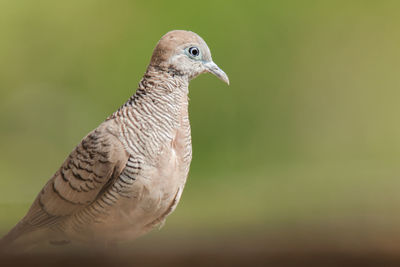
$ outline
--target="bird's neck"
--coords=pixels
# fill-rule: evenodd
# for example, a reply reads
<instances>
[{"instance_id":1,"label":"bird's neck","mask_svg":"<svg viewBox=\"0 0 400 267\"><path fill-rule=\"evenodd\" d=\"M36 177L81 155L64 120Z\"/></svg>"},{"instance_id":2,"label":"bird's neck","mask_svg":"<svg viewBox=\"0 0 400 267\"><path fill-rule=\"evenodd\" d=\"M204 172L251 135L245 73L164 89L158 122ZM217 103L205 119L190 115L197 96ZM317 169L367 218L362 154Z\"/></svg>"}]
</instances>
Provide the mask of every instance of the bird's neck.
<instances>
[{"instance_id":1,"label":"bird's neck","mask_svg":"<svg viewBox=\"0 0 400 267\"><path fill-rule=\"evenodd\" d=\"M157 67L150 65L147 69L146 73L144 75L139 84L139 90L144 90L147 92L155 92L163 94L168 94L172 93L177 89L182 91L187 94L188 90L189 78L186 76L180 74L172 69L167 68Z\"/></svg>"},{"instance_id":2,"label":"bird's neck","mask_svg":"<svg viewBox=\"0 0 400 267\"><path fill-rule=\"evenodd\" d=\"M191 156L191 147L190 126L188 112L188 79L179 75L155 69L149 68L141 81L135 94L118 110L107 119L113 120L122 127L123 137L121 140L127 148L129 153L135 154L137 156L143 155L147 158L158 157L160 151L166 145L170 146L172 140L176 140L180 152L186 163L190 162Z\"/></svg>"},{"instance_id":3,"label":"bird's neck","mask_svg":"<svg viewBox=\"0 0 400 267\"><path fill-rule=\"evenodd\" d=\"M137 90L121 108L108 118L110 119L120 115L125 108L140 106L156 106L161 111L171 113L173 110L176 116L183 114L187 115L188 103L188 87L189 81L188 77L177 74L170 70L149 66L146 72L140 82Z\"/></svg>"}]
</instances>

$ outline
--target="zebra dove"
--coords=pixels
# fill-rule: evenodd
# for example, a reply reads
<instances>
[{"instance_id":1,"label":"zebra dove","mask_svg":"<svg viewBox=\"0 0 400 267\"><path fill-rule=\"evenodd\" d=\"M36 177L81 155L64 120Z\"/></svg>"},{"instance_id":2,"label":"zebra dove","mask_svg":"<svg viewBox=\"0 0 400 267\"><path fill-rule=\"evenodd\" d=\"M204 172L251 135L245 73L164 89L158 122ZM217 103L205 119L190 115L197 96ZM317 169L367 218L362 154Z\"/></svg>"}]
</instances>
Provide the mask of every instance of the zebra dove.
<instances>
[{"instance_id":1,"label":"zebra dove","mask_svg":"<svg viewBox=\"0 0 400 267\"><path fill-rule=\"evenodd\" d=\"M188 112L188 82L203 72L209 72L229 84L228 76L213 62L209 48L201 37L190 31L175 30L164 35L155 47L150 63L134 95L122 106L82 140L40 192L26 215L2 240L2 244L32 244L49 241L54 243L68 241L106 243L132 240L164 222L166 218L176 207L179 201L187 178L192 157L191 134Z\"/></svg>"}]
</instances>

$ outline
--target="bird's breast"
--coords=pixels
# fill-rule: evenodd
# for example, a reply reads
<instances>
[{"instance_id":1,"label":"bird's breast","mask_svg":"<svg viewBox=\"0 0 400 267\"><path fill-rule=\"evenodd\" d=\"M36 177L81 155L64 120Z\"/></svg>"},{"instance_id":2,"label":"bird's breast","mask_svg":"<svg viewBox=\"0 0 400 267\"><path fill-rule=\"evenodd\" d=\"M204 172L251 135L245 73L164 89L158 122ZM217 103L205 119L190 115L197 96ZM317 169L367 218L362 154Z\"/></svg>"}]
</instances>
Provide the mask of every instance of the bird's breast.
<instances>
[{"instance_id":1,"label":"bird's breast","mask_svg":"<svg viewBox=\"0 0 400 267\"><path fill-rule=\"evenodd\" d=\"M117 239L131 239L146 233L155 226L161 224L170 213L174 211L180 199L187 177L192 156L190 125L187 110L187 101L185 99L173 113L174 117L163 116L155 112L155 107L151 105L147 106L150 113L154 116L146 118L147 114L141 114L132 109L124 111L127 117L121 118L121 122L130 122L121 125L121 140L126 150L130 155L130 165L139 166L140 171L131 177L135 181L130 185L127 193L121 194L114 206L119 208L110 209L103 225L99 224L99 232L108 229L112 226L112 234ZM129 169L127 164L124 174L129 175L135 171Z\"/></svg>"},{"instance_id":2,"label":"bird's breast","mask_svg":"<svg viewBox=\"0 0 400 267\"><path fill-rule=\"evenodd\" d=\"M191 149L190 130L181 128L172 133L173 139L163 144L158 155L155 162L148 163L148 162L143 163L142 168L132 185L130 197L120 199L118 204L118 209L114 209L110 217L113 221L114 229L118 229L118 236L122 239L127 237L132 238L142 235L149 231L154 227L163 223L167 216L174 211L180 199L186 180L188 174L191 157Z\"/></svg>"}]
</instances>

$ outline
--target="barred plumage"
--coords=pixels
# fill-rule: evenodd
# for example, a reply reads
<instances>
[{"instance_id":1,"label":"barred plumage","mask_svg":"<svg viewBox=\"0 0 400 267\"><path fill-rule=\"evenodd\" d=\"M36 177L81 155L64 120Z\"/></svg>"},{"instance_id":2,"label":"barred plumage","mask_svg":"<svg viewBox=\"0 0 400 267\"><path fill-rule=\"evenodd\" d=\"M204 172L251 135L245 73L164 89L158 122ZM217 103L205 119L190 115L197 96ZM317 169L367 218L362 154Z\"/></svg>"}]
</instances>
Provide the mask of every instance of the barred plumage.
<instances>
[{"instance_id":1,"label":"barred plumage","mask_svg":"<svg viewBox=\"0 0 400 267\"><path fill-rule=\"evenodd\" d=\"M183 191L192 157L191 134L188 112L188 86L191 79L206 71L213 73L228 83L227 75L212 62L210 52L205 42L195 33L183 31L173 31L168 33L160 40L155 49L149 66L134 95L95 130L88 134L74 150L55 174L47 183L39 194L25 217L2 239L2 243L26 244L46 240L57 242L64 240L101 241L131 240L149 231L158 224L162 224L165 219L175 208ZM201 52L201 58L188 54L188 47L197 46Z\"/></svg>"}]
</instances>

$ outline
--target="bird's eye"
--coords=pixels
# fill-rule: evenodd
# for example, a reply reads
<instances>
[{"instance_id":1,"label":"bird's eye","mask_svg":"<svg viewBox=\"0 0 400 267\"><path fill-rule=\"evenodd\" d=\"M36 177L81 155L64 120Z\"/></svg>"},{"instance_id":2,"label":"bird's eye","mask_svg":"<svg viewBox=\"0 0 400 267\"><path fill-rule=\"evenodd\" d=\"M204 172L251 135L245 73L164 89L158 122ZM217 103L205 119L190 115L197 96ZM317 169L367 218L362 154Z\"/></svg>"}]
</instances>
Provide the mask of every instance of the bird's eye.
<instances>
[{"instance_id":1,"label":"bird's eye","mask_svg":"<svg viewBox=\"0 0 400 267\"><path fill-rule=\"evenodd\" d=\"M193 57L195 57L199 56L200 52L200 50L196 47L191 47L188 49L188 53Z\"/></svg>"}]
</instances>

